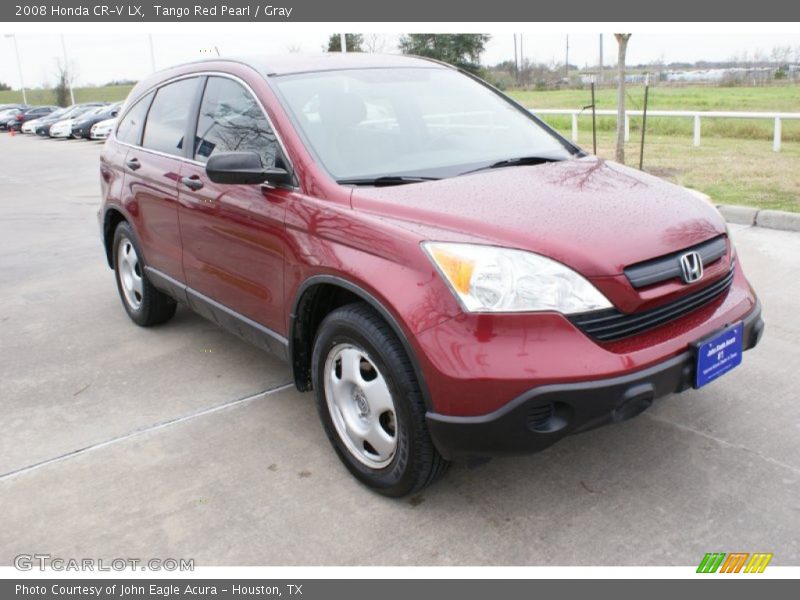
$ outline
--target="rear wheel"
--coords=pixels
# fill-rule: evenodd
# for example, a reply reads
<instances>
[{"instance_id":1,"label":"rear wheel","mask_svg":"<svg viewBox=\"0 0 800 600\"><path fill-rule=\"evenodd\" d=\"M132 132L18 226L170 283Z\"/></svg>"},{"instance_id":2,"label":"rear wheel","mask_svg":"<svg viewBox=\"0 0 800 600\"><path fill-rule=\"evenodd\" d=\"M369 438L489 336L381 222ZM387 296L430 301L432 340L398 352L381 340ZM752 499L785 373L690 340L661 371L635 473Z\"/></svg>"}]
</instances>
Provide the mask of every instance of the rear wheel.
<instances>
[{"instance_id":1,"label":"rear wheel","mask_svg":"<svg viewBox=\"0 0 800 600\"><path fill-rule=\"evenodd\" d=\"M414 371L402 345L392 330L378 314L365 304L355 303L335 310L324 319L319 328L313 351L312 368L318 410L326 432L340 459L355 477L371 488L386 496L400 496L415 492L430 484L444 473L448 464L437 452L428 433L425 421L425 407Z\"/></svg>"},{"instance_id":2,"label":"rear wheel","mask_svg":"<svg viewBox=\"0 0 800 600\"><path fill-rule=\"evenodd\" d=\"M140 249L129 225L122 221L115 230L113 242L113 261L118 290L126 311L132 320L140 326L150 326L167 322L175 313L177 306L174 300L154 287L146 277Z\"/></svg>"}]
</instances>

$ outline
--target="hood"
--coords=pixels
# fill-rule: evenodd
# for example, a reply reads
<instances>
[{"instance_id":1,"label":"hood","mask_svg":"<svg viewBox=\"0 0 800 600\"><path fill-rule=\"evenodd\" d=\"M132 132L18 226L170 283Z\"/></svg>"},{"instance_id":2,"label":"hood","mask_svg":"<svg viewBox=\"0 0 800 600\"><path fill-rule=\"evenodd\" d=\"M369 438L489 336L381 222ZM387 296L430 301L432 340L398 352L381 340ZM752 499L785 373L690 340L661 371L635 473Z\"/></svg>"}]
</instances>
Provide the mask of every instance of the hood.
<instances>
[{"instance_id":1,"label":"hood","mask_svg":"<svg viewBox=\"0 0 800 600\"><path fill-rule=\"evenodd\" d=\"M352 197L353 208L374 212L418 233L423 238L444 241L471 241L524 249L551 257L588 276L610 276L620 274L625 266L692 246L726 232L725 223L714 207L685 189L644 173L593 156L535 166L503 168L426 183L386 187L355 188Z\"/></svg>"}]
</instances>

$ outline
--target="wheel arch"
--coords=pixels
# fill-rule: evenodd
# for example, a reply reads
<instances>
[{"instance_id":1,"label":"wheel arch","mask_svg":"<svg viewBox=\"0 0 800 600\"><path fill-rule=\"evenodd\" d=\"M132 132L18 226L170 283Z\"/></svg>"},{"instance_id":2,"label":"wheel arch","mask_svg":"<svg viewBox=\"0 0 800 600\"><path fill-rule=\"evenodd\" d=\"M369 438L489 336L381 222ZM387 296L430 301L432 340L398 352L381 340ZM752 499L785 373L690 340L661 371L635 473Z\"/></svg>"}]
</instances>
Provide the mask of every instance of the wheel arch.
<instances>
[{"instance_id":1,"label":"wheel arch","mask_svg":"<svg viewBox=\"0 0 800 600\"><path fill-rule=\"evenodd\" d=\"M102 226L103 242L107 260L108 266L113 269L113 245L114 231L121 222L127 222L129 226L133 227L131 219L120 206L113 205L106 208L104 212Z\"/></svg>"},{"instance_id":2,"label":"wheel arch","mask_svg":"<svg viewBox=\"0 0 800 600\"><path fill-rule=\"evenodd\" d=\"M432 409L430 394L421 369L408 335L393 312L377 297L356 283L336 275L314 275L305 280L297 290L290 315L288 356L296 388L301 391L308 391L312 390L311 373L311 356L317 328L326 315L343 305L356 301L364 302L377 312L390 327L401 343L411 363L427 409Z\"/></svg>"}]
</instances>

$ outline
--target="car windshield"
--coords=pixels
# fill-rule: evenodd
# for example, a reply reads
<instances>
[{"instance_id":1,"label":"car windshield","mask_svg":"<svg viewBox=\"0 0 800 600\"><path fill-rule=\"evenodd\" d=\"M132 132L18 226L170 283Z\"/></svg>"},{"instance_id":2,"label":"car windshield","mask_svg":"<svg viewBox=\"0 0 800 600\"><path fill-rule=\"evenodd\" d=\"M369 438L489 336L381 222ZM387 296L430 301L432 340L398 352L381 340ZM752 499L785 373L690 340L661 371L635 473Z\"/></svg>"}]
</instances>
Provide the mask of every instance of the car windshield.
<instances>
[{"instance_id":1,"label":"car windshield","mask_svg":"<svg viewBox=\"0 0 800 600\"><path fill-rule=\"evenodd\" d=\"M309 146L330 174L339 181L388 177L440 178L453 176L492 165L501 161L523 157L540 157L547 160L568 159L576 152L568 143L489 88L454 70L439 68L390 68L386 69L359 69L286 75L274 79L284 103Z\"/></svg>"}]
</instances>

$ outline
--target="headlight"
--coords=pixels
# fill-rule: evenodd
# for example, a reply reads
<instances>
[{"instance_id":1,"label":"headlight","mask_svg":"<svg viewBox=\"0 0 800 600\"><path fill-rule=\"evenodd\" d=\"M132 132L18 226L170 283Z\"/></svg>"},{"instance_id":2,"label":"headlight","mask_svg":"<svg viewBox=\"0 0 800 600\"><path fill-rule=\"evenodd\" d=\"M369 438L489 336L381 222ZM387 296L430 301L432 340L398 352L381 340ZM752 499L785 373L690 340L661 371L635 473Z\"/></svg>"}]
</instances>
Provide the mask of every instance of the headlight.
<instances>
[{"instance_id":1,"label":"headlight","mask_svg":"<svg viewBox=\"0 0 800 600\"><path fill-rule=\"evenodd\" d=\"M562 264L540 255L528 252L491 246L455 243L424 242L422 246L465 309L470 312L514 312L557 311L564 314L579 313L613 307L611 303L590 283L580 275Z\"/></svg>"}]
</instances>

